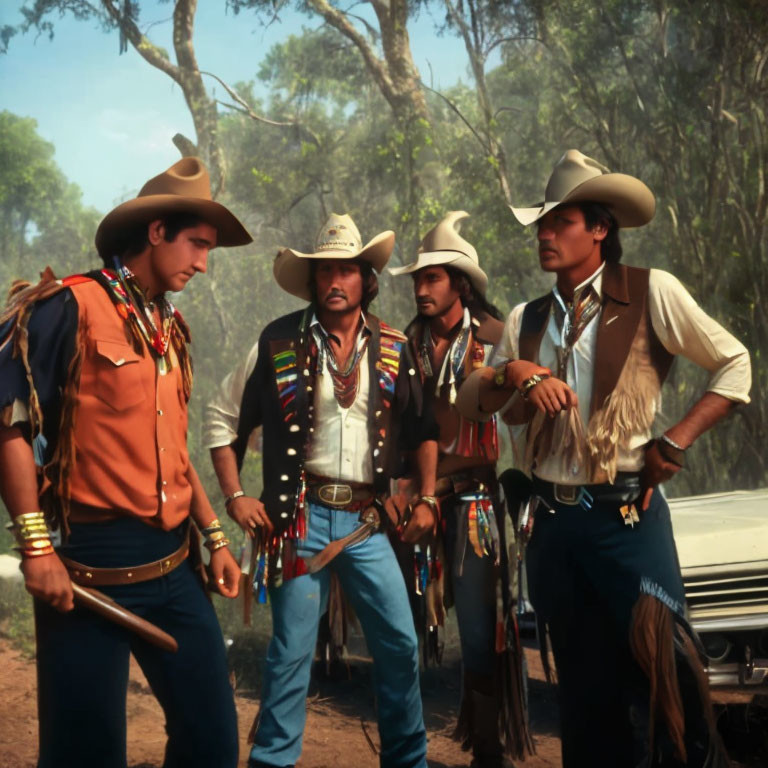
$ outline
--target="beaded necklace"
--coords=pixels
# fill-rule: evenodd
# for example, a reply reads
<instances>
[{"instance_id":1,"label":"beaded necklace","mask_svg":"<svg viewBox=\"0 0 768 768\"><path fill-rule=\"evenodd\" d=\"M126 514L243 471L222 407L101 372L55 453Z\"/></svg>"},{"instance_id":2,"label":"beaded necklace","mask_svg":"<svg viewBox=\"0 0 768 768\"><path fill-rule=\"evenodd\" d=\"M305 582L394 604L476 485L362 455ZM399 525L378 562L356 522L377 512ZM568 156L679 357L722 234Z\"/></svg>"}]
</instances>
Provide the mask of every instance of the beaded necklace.
<instances>
[{"instance_id":1,"label":"beaded necklace","mask_svg":"<svg viewBox=\"0 0 768 768\"><path fill-rule=\"evenodd\" d=\"M128 320L159 358L165 358L169 348L176 311L171 302L164 296L159 297L157 304L161 319L161 328L158 328L150 307L152 303L148 301L139 285L133 272L115 258L115 273L105 269L100 271L107 280L122 309L121 314Z\"/></svg>"}]
</instances>

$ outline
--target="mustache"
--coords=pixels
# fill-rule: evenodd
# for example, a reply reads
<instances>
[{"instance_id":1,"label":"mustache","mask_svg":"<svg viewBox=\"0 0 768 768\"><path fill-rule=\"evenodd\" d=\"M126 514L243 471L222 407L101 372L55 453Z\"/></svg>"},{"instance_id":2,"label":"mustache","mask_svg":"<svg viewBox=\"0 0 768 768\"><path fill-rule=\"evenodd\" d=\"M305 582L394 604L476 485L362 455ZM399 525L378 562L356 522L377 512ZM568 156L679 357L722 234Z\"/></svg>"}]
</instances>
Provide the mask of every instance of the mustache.
<instances>
[{"instance_id":1,"label":"mustache","mask_svg":"<svg viewBox=\"0 0 768 768\"><path fill-rule=\"evenodd\" d=\"M327 300L338 297L346 300L348 298L346 294L342 291L338 289L333 289L324 297L326 301Z\"/></svg>"},{"instance_id":2,"label":"mustache","mask_svg":"<svg viewBox=\"0 0 768 768\"><path fill-rule=\"evenodd\" d=\"M549 241L541 241L539 245L539 250L538 248L540 254L546 251L550 251L559 254L559 250Z\"/></svg>"}]
</instances>

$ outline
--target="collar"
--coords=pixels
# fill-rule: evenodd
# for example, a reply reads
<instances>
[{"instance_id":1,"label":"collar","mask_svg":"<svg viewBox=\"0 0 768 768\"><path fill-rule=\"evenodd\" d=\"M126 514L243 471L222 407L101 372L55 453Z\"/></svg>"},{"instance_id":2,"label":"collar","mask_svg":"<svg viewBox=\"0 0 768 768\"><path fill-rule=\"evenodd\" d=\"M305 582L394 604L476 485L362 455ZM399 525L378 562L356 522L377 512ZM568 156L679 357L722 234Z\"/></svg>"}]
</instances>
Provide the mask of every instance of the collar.
<instances>
[{"instance_id":1,"label":"collar","mask_svg":"<svg viewBox=\"0 0 768 768\"><path fill-rule=\"evenodd\" d=\"M324 337L332 339L339 343L338 337L326 330L319 320L316 313L313 308L311 314L308 328L311 330L317 327ZM358 334L358 344L364 336L371 335L373 331L370 326L366 314L361 310Z\"/></svg>"},{"instance_id":2,"label":"collar","mask_svg":"<svg viewBox=\"0 0 768 768\"><path fill-rule=\"evenodd\" d=\"M603 262L592 274L578 285L575 287L573 295L573 304L578 304L579 299L586 289L591 286L600 301L602 301L603 285L603 272L607 263ZM552 290L553 297L562 310L566 311L566 303L559 291L556 284Z\"/></svg>"}]
</instances>

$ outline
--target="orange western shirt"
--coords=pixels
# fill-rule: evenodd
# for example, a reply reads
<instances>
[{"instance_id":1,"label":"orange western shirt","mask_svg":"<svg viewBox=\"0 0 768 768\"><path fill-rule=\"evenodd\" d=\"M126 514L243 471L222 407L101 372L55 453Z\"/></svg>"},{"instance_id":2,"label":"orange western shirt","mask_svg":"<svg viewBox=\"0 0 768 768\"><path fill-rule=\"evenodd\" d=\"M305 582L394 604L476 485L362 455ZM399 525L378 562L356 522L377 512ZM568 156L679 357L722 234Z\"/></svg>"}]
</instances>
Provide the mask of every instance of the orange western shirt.
<instances>
[{"instance_id":1,"label":"orange western shirt","mask_svg":"<svg viewBox=\"0 0 768 768\"><path fill-rule=\"evenodd\" d=\"M146 344L137 352L128 328L105 289L94 280L70 286L78 307L78 341L82 358L72 436L75 446L75 458L70 477L71 501L139 517L151 524L168 530L177 526L189 515L192 491L187 475L190 464L187 448L187 408L180 367L171 346L169 369L164 374ZM68 439L63 433L58 439Z\"/></svg>"}]
</instances>

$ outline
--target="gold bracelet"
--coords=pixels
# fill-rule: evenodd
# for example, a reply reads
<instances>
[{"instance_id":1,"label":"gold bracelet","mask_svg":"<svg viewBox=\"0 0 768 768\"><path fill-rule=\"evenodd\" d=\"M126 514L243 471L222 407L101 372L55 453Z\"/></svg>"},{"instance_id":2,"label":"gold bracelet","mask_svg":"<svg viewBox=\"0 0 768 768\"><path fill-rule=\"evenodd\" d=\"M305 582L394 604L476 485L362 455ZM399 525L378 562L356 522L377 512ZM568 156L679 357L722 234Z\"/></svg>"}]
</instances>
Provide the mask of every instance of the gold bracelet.
<instances>
[{"instance_id":1,"label":"gold bracelet","mask_svg":"<svg viewBox=\"0 0 768 768\"><path fill-rule=\"evenodd\" d=\"M206 540L204 544L209 550L212 553L216 551L221 548L229 546L230 542L227 538L223 538L215 541Z\"/></svg>"},{"instance_id":2,"label":"gold bracelet","mask_svg":"<svg viewBox=\"0 0 768 768\"><path fill-rule=\"evenodd\" d=\"M29 558L40 557L46 555L53 554L55 551L50 539L35 541L25 547L14 547L15 551L19 552L23 558Z\"/></svg>"},{"instance_id":3,"label":"gold bracelet","mask_svg":"<svg viewBox=\"0 0 768 768\"><path fill-rule=\"evenodd\" d=\"M217 531L222 530L221 521L217 518L212 519L206 526L201 529L201 533L207 537L211 533Z\"/></svg>"},{"instance_id":4,"label":"gold bracelet","mask_svg":"<svg viewBox=\"0 0 768 768\"><path fill-rule=\"evenodd\" d=\"M435 515L439 514L439 505L438 498L433 495L421 495L414 503L412 506L414 507L421 503L427 504Z\"/></svg>"},{"instance_id":5,"label":"gold bracelet","mask_svg":"<svg viewBox=\"0 0 768 768\"><path fill-rule=\"evenodd\" d=\"M19 552L25 557L33 557L53 553L53 548L50 539L50 532L43 512L39 510L18 515L5 526L13 534L17 545L14 549Z\"/></svg>"}]
</instances>

